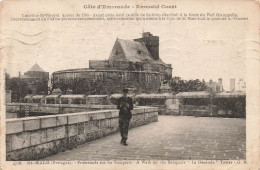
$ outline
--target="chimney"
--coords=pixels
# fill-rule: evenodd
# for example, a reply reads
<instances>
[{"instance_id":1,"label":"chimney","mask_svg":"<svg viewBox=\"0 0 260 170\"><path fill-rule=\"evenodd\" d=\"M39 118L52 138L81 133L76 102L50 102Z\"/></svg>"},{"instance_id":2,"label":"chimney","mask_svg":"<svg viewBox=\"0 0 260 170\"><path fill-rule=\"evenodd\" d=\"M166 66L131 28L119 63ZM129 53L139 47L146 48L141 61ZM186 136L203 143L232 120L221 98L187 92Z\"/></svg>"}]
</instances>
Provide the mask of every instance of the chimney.
<instances>
[{"instance_id":1,"label":"chimney","mask_svg":"<svg viewBox=\"0 0 260 170\"><path fill-rule=\"evenodd\" d=\"M219 84L222 85L222 78L219 78L218 81Z\"/></svg>"},{"instance_id":2,"label":"chimney","mask_svg":"<svg viewBox=\"0 0 260 170\"><path fill-rule=\"evenodd\" d=\"M142 38L144 38L149 37L154 35L150 34L150 32L143 32L142 34Z\"/></svg>"}]
</instances>

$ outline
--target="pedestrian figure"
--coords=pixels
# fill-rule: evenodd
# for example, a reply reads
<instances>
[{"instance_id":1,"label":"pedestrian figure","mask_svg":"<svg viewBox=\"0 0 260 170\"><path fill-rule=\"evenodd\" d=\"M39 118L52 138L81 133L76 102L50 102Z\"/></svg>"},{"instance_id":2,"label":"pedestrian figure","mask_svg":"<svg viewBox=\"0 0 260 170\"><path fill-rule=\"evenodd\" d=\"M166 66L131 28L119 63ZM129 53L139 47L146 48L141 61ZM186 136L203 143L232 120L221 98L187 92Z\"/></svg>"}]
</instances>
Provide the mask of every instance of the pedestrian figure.
<instances>
[{"instance_id":1,"label":"pedestrian figure","mask_svg":"<svg viewBox=\"0 0 260 170\"><path fill-rule=\"evenodd\" d=\"M127 146L126 139L127 141L128 136L128 132L130 120L132 117L131 109L132 111L133 109L133 103L132 98L131 98L127 96L128 92L128 89L123 89L123 96L119 98L117 106L117 109L119 109L119 130L122 138L121 139L120 143L126 146Z\"/></svg>"}]
</instances>

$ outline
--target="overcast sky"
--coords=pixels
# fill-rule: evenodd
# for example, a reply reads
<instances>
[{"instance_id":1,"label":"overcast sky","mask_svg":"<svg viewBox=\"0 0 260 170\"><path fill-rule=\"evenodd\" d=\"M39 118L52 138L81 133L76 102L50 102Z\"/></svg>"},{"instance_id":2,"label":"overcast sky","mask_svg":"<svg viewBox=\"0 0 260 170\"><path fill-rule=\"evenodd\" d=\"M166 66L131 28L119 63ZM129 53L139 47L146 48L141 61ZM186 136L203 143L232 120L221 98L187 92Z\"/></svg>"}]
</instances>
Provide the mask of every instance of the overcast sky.
<instances>
[{"instance_id":1,"label":"overcast sky","mask_svg":"<svg viewBox=\"0 0 260 170\"><path fill-rule=\"evenodd\" d=\"M246 46L245 41L247 35L246 32L248 26L248 22L200 21L167 21L163 22L155 21L92 21L86 22L47 22L43 25L36 22L8 22L9 25L2 30L4 34L0 45L5 48L1 49L2 55L7 56L6 71L13 76L17 76L19 71L24 73L37 62L44 70L51 73L60 70L78 68L87 68L90 60L103 60L108 59L116 38L127 39L133 39L141 37L142 31L148 32L160 37L160 57L166 64L172 64L173 70L173 76L179 76L184 79L205 79L205 82L212 78L215 82L219 78L223 78L224 88L229 91L229 78L245 78L245 51ZM38 8L34 7L32 11L36 12ZM20 13L25 12L21 9ZM224 11L228 9L223 8Z\"/></svg>"}]
</instances>

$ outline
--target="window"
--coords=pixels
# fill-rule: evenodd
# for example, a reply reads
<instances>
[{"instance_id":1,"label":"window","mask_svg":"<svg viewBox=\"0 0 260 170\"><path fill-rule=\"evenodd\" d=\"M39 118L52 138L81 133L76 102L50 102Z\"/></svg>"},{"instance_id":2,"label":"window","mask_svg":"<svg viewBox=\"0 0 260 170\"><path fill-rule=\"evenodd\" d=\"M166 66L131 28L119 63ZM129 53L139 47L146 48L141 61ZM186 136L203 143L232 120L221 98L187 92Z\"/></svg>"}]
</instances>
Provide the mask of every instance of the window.
<instances>
[{"instance_id":1,"label":"window","mask_svg":"<svg viewBox=\"0 0 260 170\"><path fill-rule=\"evenodd\" d=\"M137 53L140 54L141 54L141 50L137 50Z\"/></svg>"},{"instance_id":2,"label":"window","mask_svg":"<svg viewBox=\"0 0 260 170\"><path fill-rule=\"evenodd\" d=\"M116 57L118 55L118 51L116 51Z\"/></svg>"}]
</instances>

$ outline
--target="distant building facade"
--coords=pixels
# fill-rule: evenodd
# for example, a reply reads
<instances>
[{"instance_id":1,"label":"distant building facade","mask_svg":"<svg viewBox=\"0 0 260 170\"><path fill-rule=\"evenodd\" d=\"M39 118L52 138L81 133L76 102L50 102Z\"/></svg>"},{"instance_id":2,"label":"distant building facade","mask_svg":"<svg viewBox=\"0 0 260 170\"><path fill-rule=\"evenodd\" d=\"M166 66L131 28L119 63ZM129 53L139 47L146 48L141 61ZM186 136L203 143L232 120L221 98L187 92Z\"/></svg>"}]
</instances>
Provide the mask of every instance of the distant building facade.
<instances>
[{"instance_id":1,"label":"distant building facade","mask_svg":"<svg viewBox=\"0 0 260 170\"><path fill-rule=\"evenodd\" d=\"M219 93L224 91L222 82L222 78L220 78L219 77L218 82L215 82L211 80L208 81L210 82L206 82L207 90L207 91L215 93Z\"/></svg>"},{"instance_id":2,"label":"distant building facade","mask_svg":"<svg viewBox=\"0 0 260 170\"><path fill-rule=\"evenodd\" d=\"M28 71L23 74L25 75L19 75L19 77L25 80L26 80L28 86L31 92L31 94L47 94L48 92L48 86L49 76L49 72L45 72L37 63L31 67Z\"/></svg>"},{"instance_id":3,"label":"distant building facade","mask_svg":"<svg viewBox=\"0 0 260 170\"><path fill-rule=\"evenodd\" d=\"M239 78L236 84L236 80L237 79L233 78L231 79L230 80L230 91L244 91L245 93L246 89L246 83L243 78Z\"/></svg>"},{"instance_id":4,"label":"distant building facade","mask_svg":"<svg viewBox=\"0 0 260 170\"><path fill-rule=\"evenodd\" d=\"M235 91L235 78L231 78L233 79L230 79L230 91Z\"/></svg>"},{"instance_id":5,"label":"distant building facade","mask_svg":"<svg viewBox=\"0 0 260 170\"><path fill-rule=\"evenodd\" d=\"M245 93L246 89L246 83L243 78L239 78L237 85L239 85L236 87L238 87L237 91L244 91Z\"/></svg>"},{"instance_id":6,"label":"distant building facade","mask_svg":"<svg viewBox=\"0 0 260 170\"><path fill-rule=\"evenodd\" d=\"M54 88L60 88L64 93L68 89L72 89L76 94L80 86L89 86L89 82L93 87L97 81L102 85L102 94L108 94L120 92L124 87L132 87L136 88L138 92L143 92L150 93L158 91L163 80L169 80L172 76L172 68L170 64L165 64L159 57L159 36L154 36L148 32L142 33L142 38L131 40L116 39L108 60L89 60L89 68L65 70L52 73L52 82ZM84 90L79 92L84 93Z\"/></svg>"}]
</instances>

